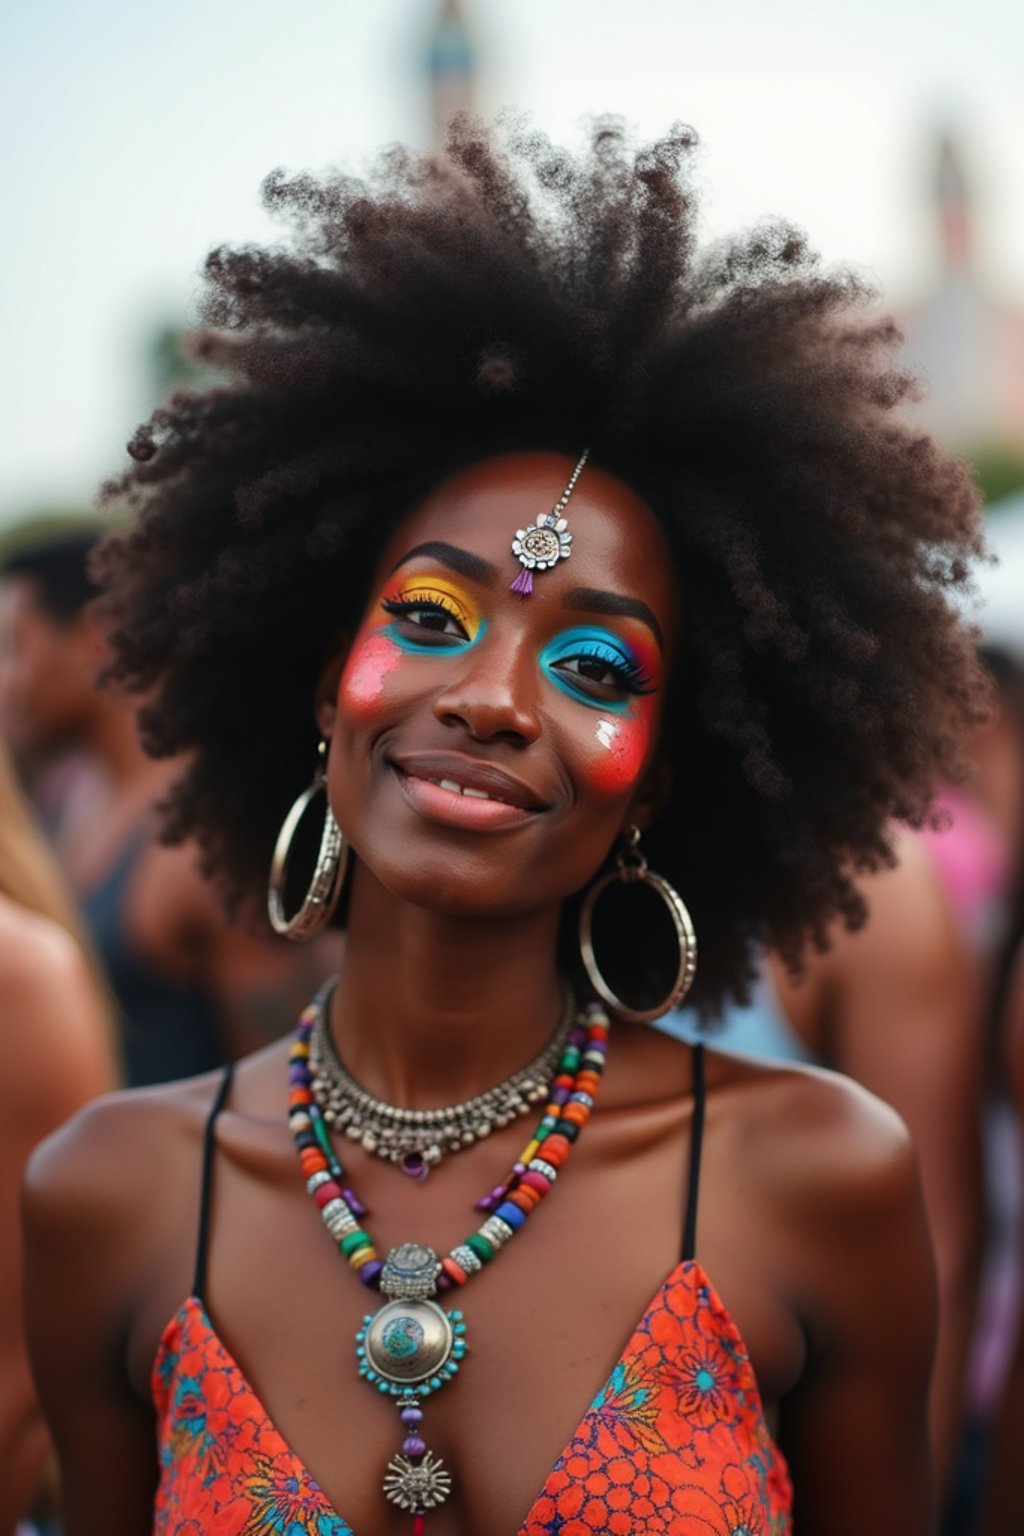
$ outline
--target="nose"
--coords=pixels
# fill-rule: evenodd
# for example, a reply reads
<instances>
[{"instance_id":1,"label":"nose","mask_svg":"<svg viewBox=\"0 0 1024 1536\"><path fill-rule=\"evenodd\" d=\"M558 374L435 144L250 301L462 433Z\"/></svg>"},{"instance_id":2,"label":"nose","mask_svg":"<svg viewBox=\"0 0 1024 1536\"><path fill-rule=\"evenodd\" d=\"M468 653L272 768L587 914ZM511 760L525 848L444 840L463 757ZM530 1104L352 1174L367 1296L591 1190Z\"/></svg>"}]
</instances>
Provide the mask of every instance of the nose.
<instances>
[{"instance_id":1,"label":"nose","mask_svg":"<svg viewBox=\"0 0 1024 1536\"><path fill-rule=\"evenodd\" d=\"M489 639L465 654L447 685L434 701L434 714L446 726L461 726L473 738L480 741L505 740L524 747L536 740L540 731L536 691L538 681L536 659L524 642L500 643L496 637Z\"/></svg>"}]
</instances>

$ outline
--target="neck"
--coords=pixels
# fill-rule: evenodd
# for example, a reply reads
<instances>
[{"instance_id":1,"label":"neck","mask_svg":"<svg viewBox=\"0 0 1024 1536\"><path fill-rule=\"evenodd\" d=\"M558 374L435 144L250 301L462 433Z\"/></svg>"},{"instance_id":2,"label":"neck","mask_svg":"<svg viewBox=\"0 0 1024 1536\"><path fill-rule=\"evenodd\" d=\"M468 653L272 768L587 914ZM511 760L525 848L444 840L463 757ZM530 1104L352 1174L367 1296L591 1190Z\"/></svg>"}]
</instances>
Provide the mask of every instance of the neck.
<instances>
[{"instance_id":1,"label":"neck","mask_svg":"<svg viewBox=\"0 0 1024 1536\"><path fill-rule=\"evenodd\" d=\"M342 977L331 1004L331 1030L347 1069L368 1091L392 1103L411 1108L436 1107L470 1098L527 1063L552 1036L563 1003L556 963L559 907L515 917L451 917L394 899L358 861L354 870Z\"/></svg>"}]
</instances>

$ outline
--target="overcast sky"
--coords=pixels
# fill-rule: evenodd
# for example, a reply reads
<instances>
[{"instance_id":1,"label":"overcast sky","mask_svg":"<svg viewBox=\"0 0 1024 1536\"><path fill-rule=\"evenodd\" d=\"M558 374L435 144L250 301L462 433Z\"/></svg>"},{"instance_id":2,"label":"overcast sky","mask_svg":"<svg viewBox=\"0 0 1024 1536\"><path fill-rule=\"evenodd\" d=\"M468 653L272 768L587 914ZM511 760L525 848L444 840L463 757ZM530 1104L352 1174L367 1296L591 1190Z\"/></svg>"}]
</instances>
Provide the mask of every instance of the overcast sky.
<instances>
[{"instance_id":1,"label":"overcast sky","mask_svg":"<svg viewBox=\"0 0 1024 1536\"><path fill-rule=\"evenodd\" d=\"M379 145L396 137L424 146L429 134L421 49L439 0L177 0L162 7L133 0L6 0L0 23L0 139L6 220L0 293L4 361L0 407L0 521L47 501L88 500L100 475L120 465L123 443L147 405L143 350L157 322L187 318L203 252L219 240L267 236L257 188L268 169L363 161ZM983 259L996 287L1024 302L1024 5L1015 0L633 0L464 0L481 48L486 106L519 105L556 136L572 143L587 112L618 110L647 134L683 118L701 133L706 230L710 236L779 212L804 225L826 257L854 263L875 277L895 305L926 287L934 263L928 202L936 130L945 123L958 128L979 195Z\"/></svg>"}]
</instances>

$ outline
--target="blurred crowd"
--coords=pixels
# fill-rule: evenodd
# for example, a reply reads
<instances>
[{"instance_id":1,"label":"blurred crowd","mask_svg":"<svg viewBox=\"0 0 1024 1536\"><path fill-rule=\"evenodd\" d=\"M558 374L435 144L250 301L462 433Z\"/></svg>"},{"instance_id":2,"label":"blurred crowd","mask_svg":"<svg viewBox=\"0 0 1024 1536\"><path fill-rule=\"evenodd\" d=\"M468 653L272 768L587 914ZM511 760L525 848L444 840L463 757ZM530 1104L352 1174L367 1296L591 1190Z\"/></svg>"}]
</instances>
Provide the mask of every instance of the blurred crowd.
<instances>
[{"instance_id":1,"label":"blurred crowd","mask_svg":"<svg viewBox=\"0 0 1024 1536\"><path fill-rule=\"evenodd\" d=\"M46 1438L34 1399L22 1338L18 1193L22 1169L33 1146L91 1099L114 1087L141 1087L209 1071L285 1034L318 981L338 962L332 938L299 950L268 933L252 933L227 921L194 846L161 843L158 809L181 763L153 760L142 751L132 703L100 685L105 648L88 561L99 530L85 523L75 527L39 528L9 541L0 571L0 990L5 1069L0 1080L0 1532L7 1536L30 1511L44 1523L51 1509Z\"/></svg>"},{"instance_id":2,"label":"blurred crowd","mask_svg":"<svg viewBox=\"0 0 1024 1536\"><path fill-rule=\"evenodd\" d=\"M14 531L0 563L0 990L6 1061L0 1095L0 1536L30 1517L42 1525L55 1518L45 1433L35 1407L20 1329L18 1184L31 1147L80 1106L115 1085L139 1087L209 1070L285 1034L315 984L338 962L336 934L305 949L229 924L203 871L201 849L160 842L160 811L181 762L149 758L139 740L133 702L101 684L106 649L88 561L99 530L85 524ZM917 1145L938 1273L941 1321L932 1392L932 1446L949 1535L1006 1536L1024 1526L1024 1503L1014 1457L1024 1431L1024 1329L1020 1329L1021 1119L1024 1114L1024 618L1018 647L1005 634L981 650L992 684L992 715L972 740L969 773L962 784L936 786L934 825L920 831L893 828L893 865L863 882L871 914L862 930L834 932L828 949L808 953L798 973L766 954L753 1001L724 1019L712 1045L816 1063L850 1075L890 1103L907 1121ZM697 1021L681 1013L666 1022L679 1034L697 1031Z\"/></svg>"}]
</instances>

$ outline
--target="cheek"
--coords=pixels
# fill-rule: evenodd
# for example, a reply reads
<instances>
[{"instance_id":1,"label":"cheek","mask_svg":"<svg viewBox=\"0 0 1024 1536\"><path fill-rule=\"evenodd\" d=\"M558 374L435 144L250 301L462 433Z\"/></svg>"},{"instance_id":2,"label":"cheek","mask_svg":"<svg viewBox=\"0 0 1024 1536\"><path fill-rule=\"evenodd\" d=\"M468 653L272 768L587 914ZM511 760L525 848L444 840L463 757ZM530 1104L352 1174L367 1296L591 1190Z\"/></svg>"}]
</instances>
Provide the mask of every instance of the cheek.
<instances>
[{"instance_id":1,"label":"cheek","mask_svg":"<svg viewBox=\"0 0 1024 1536\"><path fill-rule=\"evenodd\" d=\"M382 704L387 677L399 665L403 654L390 636L378 629L357 638L347 661L339 684L338 709L351 715L363 717L373 715Z\"/></svg>"},{"instance_id":2,"label":"cheek","mask_svg":"<svg viewBox=\"0 0 1024 1536\"><path fill-rule=\"evenodd\" d=\"M642 700L627 714L600 718L595 727L592 750L584 766L584 776L596 792L603 795L617 796L632 790L639 781L647 761L653 727L653 713L649 702Z\"/></svg>"}]
</instances>

